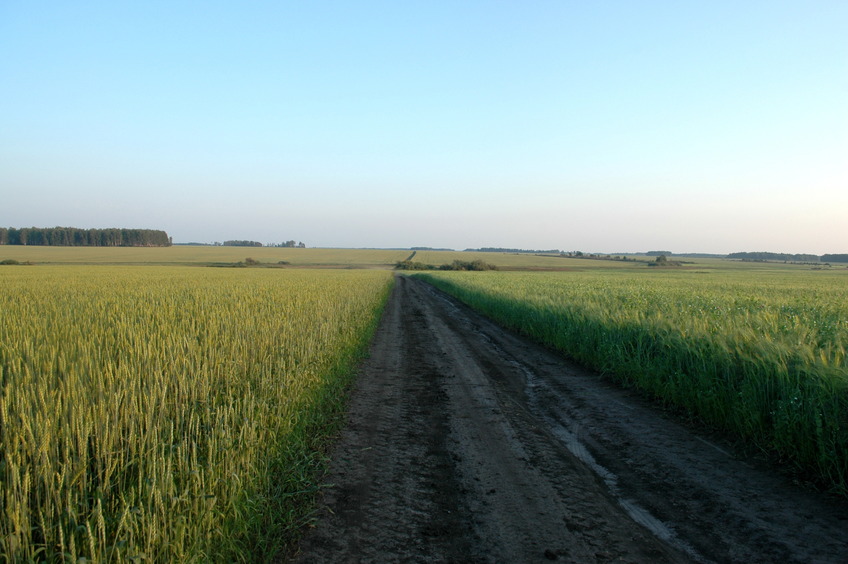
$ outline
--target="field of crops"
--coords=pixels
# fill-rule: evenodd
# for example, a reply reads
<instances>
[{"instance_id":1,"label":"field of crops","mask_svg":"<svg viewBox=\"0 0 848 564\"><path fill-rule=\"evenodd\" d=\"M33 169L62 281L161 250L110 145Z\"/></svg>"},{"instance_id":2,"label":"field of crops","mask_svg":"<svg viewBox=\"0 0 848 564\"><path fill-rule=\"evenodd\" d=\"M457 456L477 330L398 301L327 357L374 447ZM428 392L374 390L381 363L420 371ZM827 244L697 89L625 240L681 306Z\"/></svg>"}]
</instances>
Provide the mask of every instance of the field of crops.
<instances>
[{"instance_id":1,"label":"field of crops","mask_svg":"<svg viewBox=\"0 0 848 564\"><path fill-rule=\"evenodd\" d=\"M239 262L249 257L267 266L278 265L281 261L294 267L303 266L325 266L371 268L391 268L395 263L408 257L411 252L406 250L296 248L176 245L168 247L72 247L1 245L0 250L0 261L8 259L39 264L142 265L201 265Z\"/></svg>"},{"instance_id":2,"label":"field of crops","mask_svg":"<svg viewBox=\"0 0 848 564\"><path fill-rule=\"evenodd\" d=\"M830 488L844 495L848 493L848 278L846 271L813 271L775 265L758 265L756 269L627 271L618 269L554 273L488 272L439 272L419 275L496 320L560 350L578 361L644 390L668 404L689 412L707 423L732 432L791 463Z\"/></svg>"},{"instance_id":3,"label":"field of crops","mask_svg":"<svg viewBox=\"0 0 848 564\"><path fill-rule=\"evenodd\" d=\"M310 480L322 460L316 452L337 422L343 388L374 329L391 284L391 273L379 270L305 270L43 265L0 267L0 561L259 561L274 556L303 517L304 500L316 487ZM66 257L81 256L64 249Z\"/></svg>"},{"instance_id":4,"label":"field of crops","mask_svg":"<svg viewBox=\"0 0 848 564\"><path fill-rule=\"evenodd\" d=\"M363 352L391 286L391 265L410 256L408 251L214 247L122 248L3 247L3 257L35 264L0 268L0 560L135 561L256 561L275 556L301 522L322 460L319 451L333 429L353 364ZM422 275L497 320L720 428L727 429L788 461L844 495L848 489L848 269L812 271L803 266L700 260L681 269L654 270L641 263L491 253L419 251L414 259L435 264L479 258L504 268L563 272L435 272ZM257 268L205 268L201 265L242 261L254 257Z\"/></svg>"}]
</instances>

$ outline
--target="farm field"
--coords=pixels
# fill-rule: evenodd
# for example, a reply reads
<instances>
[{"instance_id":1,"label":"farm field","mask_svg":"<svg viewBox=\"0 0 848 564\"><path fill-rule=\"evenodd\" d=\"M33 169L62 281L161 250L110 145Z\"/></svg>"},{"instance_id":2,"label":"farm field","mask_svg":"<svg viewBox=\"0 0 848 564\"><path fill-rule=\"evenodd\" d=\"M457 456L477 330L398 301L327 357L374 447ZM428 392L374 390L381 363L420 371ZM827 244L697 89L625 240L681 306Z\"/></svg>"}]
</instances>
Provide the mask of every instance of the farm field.
<instances>
[{"instance_id":1,"label":"farm field","mask_svg":"<svg viewBox=\"0 0 848 564\"><path fill-rule=\"evenodd\" d=\"M22 262L28 261L38 264L88 264L97 265L112 264L135 265L203 265L240 262L249 257L271 267L283 260L293 266L376 268L391 268L397 262L409 256L410 251L355 249L309 249L266 247L203 246L177 245L166 247L61 247L5 245L0 247L0 260L10 259Z\"/></svg>"},{"instance_id":2,"label":"farm field","mask_svg":"<svg viewBox=\"0 0 848 564\"><path fill-rule=\"evenodd\" d=\"M603 373L609 373L628 386L639 387L672 407L686 411L711 425L728 430L791 463L834 491L848 495L848 274L843 270L827 272L804 270L791 266L758 264L751 271L731 262L731 267L719 270L663 270L644 272L603 269L581 272L549 273L491 272L480 273L442 272L416 275L453 295L502 324L530 336Z\"/></svg>"},{"instance_id":3,"label":"farm field","mask_svg":"<svg viewBox=\"0 0 848 564\"><path fill-rule=\"evenodd\" d=\"M413 261L436 266L446 265L456 261L470 262L477 260L496 266L500 270L511 271L515 270L542 271L586 271L607 270L644 272L649 263L655 262L655 257L640 255L614 255L608 258L604 255L597 258L592 258L546 254L460 251L436 251L424 250L414 252ZM676 270L705 272L724 271L766 272L811 271L811 265L798 263L758 262L699 257L695 258L681 257L672 257L672 260L679 260L684 263ZM848 271L848 264L836 263L824 269L831 271ZM616 257L628 260L612 260Z\"/></svg>"},{"instance_id":4,"label":"farm field","mask_svg":"<svg viewBox=\"0 0 848 564\"><path fill-rule=\"evenodd\" d=\"M322 461L319 452L338 421L344 388L374 329L393 279L388 272L376 270L298 270L165 267L36 265L0 267L0 545L1 560L18 561L118 562L253 561L271 558L293 536L316 489L312 481Z\"/></svg>"},{"instance_id":5,"label":"farm field","mask_svg":"<svg viewBox=\"0 0 848 564\"><path fill-rule=\"evenodd\" d=\"M426 250L417 252L412 260L437 266L451 263L456 260L469 262L479 260L497 267L503 270L551 270L555 271L564 270L610 268L631 268L644 267L646 262L652 259L648 257L630 257L631 261L619 261L597 260L569 257L547 254L463 251L433 251Z\"/></svg>"},{"instance_id":6,"label":"farm field","mask_svg":"<svg viewBox=\"0 0 848 564\"><path fill-rule=\"evenodd\" d=\"M328 445L337 430L354 368L359 365L394 283L391 268L411 251L178 246L167 248L1 247L0 257L33 264L0 266L0 559L87 561L250 561L274 559L290 551L303 526L315 519L310 504L319 491ZM517 254L418 251L413 260L439 265L478 259L497 265L502 272L432 272L420 275L504 325L521 332L701 420L736 433L844 496L846 492L846 368L848 269L814 270L804 265L697 259L680 268L649 269L647 256L625 262ZM441 445L496 423L470 420L467 411L450 411L484 399L467 396L445 405L446 376L468 368L427 368L471 331L432 336L426 310L445 326L465 323L458 309L432 305L441 300L417 282L394 308L406 317L372 356L378 370L370 383L371 408L353 408L353 420L369 426L379 405L403 441L382 446L386 459L402 460L424 445L442 474L475 448L470 438L450 457ZM437 514L412 513L393 530L403 551L418 519L459 519L451 503L472 507L491 499L490 489L536 496L517 487L514 476L474 497L442 501ZM511 358L495 360L498 349L488 352L479 374L499 374L519 359L532 371L540 360L520 344ZM420 496L432 479L420 452L397 480L421 482L403 495ZM514 449L557 448L535 444L529 434L518 445L487 443L493 467L504 469ZM652 540L626 549L634 531L620 515L609 522L623 550L658 550ZM561 391L540 411L537 429L548 425L570 392ZM569 424L590 426L608 441L622 432L579 418ZM598 494L584 514L611 520ZM705 530L707 523L679 523L668 516L679 530ZM244 262L248 256L259 263L252 268L207 268ZM540 475L561 475L565 470L556 465L540 467ZM383 368L399 354L400 372L394 376ZM375 528L401 517L377 512ZM598 528L585 550L608 539ZM345 467L339 471L351 479L370 480ZM357 457L371 448L366 440L352 450ZM570 386L552 371L550 386ZM436 435L415 438L418 424ZM392 489L373 494L381 505ZM822 555L846 549L822 545ZM671 464L659 460L646 475ZM411 402L412 412L398 410L399 403ZM681 515L703 512L691 505ZM654 495L668 484L645 489ZM458 352L459 363L474 353ZM448 553L462 558L457 544ZM441 434L452 419L451 435ZM423 538L433 533L425 522ZM374 557L391 561L389 552Z\"/></svg>"},{"instance_id":7,"label":"farm field","mask_svg":"<svg viewBox=\"0 0 848 564\"><path fill-rule=\"evenodd\" d=\"M276 266L330 268L370 268L391 269L399 262L413 256L414 261L437 266L449 264L456 260L468 262L478 260L491 264L502 270L561 271L608 270L645 271L647 264L654 261L654 257L640 256L628 256L626 261L571 257L543 254L449 251L414 251L409 250L252 247L177 245L169 247L67 247L0 245L0 261L11 260L43 265L52 264L160 266L171 265L201 266L234 264L249 258L259 261L261 266L272 267ZM683 259L685 263L681 270L707 272L733 270L752 272L810 271L810 265L766 262L747 262L709 258ZM835 263L830 271L848 271L848 265Z\"/></svg>"}]
</instances>

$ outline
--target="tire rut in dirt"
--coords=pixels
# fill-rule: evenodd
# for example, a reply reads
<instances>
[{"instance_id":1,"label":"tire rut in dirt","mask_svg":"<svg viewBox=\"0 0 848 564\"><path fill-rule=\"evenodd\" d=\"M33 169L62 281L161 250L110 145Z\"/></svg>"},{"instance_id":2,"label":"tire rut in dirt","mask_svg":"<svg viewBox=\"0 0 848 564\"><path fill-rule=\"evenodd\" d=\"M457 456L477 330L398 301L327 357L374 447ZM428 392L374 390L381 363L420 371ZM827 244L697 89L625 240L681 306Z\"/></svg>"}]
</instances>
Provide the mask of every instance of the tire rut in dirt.
<instances>
[{"instance_id":1,"label":"tire rut in dirt","mask_svg":"<svg viewBox=\"0 0 848 564\"><path fill-rule=\"evenodd\" d=\"M446 444L449 426L441 374L435 369L428 354L428 337L421 312L396 294L404 292L401 282L390 301L350 401L348 423L332 455L332 469L327 481L334 485L327 489L318 527L303 540L299 562L460 561L473 552L468 514L463 508L452 455Z\"/></svg>"},{"instance_id":2,"label":"tire rut in dirt","mask_svg":"<svg viewBox=\"0 0 848 564\"><path fill-rule=\"evenodd\" d=\"M760 472L732 453L672 421L633 393L621 390L543 348L502 329L422 281L400 276L350 400L348 423L332 455L331 473L319 522L301 544L300 562L696 562L848 562L848 544L845 539L847 507L794 488L777 475Z\"/></svg>"},{"instance_id":3,"label":"tire rut in dirt","mask_svg":"<svg viewBox=\"0 0 848 564\"><path fill-rule=\"evenodd\" d=\"M430 305L430 322L438 348L443 351L441 371L452 375L447 388L454 420L451 436L462 463L457 468L466 490L466 501L472 509L476 534L483 540L490 562L527 562L557 559L570 562L620 561L643 562L689 561L687 557L653 537L650 532L630 518L615 499L609 496L602 481L567 449L527 408L523 400L524 373L521 365L513 361L481 330L478 321L431 287L418 283L410 291L419 301Z\"/></svg>"}]
</instances>

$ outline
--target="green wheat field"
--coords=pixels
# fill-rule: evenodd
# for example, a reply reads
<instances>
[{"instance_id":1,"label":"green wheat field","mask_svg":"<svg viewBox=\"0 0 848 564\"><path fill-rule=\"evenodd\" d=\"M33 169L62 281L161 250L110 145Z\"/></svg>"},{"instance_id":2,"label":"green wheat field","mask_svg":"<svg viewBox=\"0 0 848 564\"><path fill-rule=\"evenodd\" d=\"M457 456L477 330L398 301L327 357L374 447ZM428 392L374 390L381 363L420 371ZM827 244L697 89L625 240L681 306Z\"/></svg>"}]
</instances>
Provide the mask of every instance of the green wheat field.
<instances>
[{"instance_id":1,"label":"green wheat field","mask_svg":"<svg viewBox=\"0 0 848 564\"><path fill-rule=\"evenodd\" d=\"M667 405L686 412L713 427L726 430L789 463L842 496L848 491L848 273L845 269L825 272L795 267L715 268L710 269L639 272L612 268L559 273L519 272L442 272L418 275L493 319L627 385L641 389Z\"/></svg>"}]
</instances>

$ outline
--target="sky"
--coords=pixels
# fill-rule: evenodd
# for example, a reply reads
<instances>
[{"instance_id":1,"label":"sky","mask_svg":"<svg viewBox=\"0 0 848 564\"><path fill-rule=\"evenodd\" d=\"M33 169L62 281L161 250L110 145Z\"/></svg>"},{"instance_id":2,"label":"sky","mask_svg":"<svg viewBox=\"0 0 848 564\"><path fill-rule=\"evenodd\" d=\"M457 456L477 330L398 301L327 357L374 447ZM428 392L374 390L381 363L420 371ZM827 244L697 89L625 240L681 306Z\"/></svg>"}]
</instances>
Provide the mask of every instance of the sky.
<instances>
[{"instance_id":1,"label":"sky","mask_svg":"<svg viewBox=\"0 0 848 564\"><path fill-rule=\"evenodd\" d=\"M642 1L323 1L49 1L0 0L0 227L162 228L178 243L247 239L269 244L293 239L312 247L500 247L598 252L711 252L762 251L824 254L848 251L848 1Z\"/></svg>"}]
</instances>

